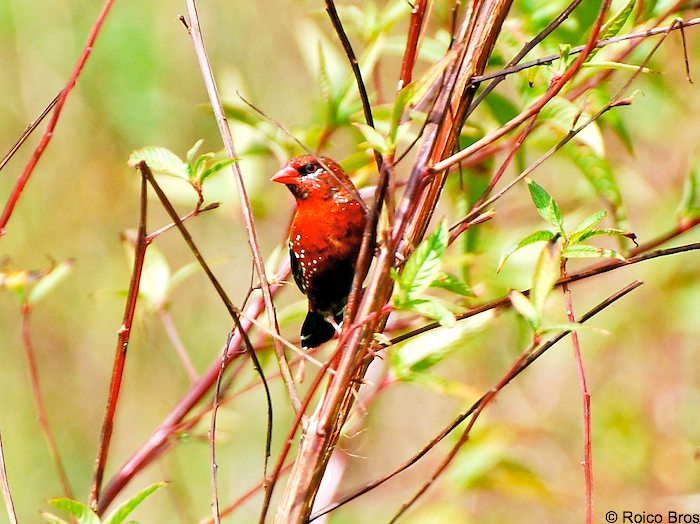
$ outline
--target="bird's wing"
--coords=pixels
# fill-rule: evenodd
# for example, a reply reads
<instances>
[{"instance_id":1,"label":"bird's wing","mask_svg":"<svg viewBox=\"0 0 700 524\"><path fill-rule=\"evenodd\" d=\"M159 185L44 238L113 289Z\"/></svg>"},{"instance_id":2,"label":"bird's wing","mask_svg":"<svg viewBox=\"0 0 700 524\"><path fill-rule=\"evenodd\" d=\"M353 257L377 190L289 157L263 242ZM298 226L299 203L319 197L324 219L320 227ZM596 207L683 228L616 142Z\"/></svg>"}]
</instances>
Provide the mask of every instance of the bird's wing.
<instances>
[{"instance_id":1,"label":"bird's wing","mask_svg":"<svg viewBox=\"0 0 700 524\"><path fill-rule=\"evenodd\" d=\"M292 274L296 283L298 287L302 293L306 294L306 290L303 277L302 268L299 261L295 255L293 250L291 240L288 245L289 247L289 253L291 269Z\"/></svg>"}]
</instances>

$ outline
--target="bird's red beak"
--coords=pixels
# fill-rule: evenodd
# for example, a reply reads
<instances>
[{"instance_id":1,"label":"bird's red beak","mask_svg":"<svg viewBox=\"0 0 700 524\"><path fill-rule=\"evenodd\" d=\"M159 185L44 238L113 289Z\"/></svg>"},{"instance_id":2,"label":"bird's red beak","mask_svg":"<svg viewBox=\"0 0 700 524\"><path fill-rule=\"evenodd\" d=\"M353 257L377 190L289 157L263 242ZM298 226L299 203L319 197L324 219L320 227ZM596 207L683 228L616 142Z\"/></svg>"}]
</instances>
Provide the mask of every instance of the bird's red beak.
<instances>
[{"instance_id":1,"label":"bird's red beak","mask_svg":"<svg viewBox=\"0 0 700 524\"><path fill-rule=\"evenodd\" d=\"M291 166L287 165L280 169L271 179L271 181L280 183L285 184L289 184L293 183L298 179L299 175L297 171Z\"/></svg>"}]
</instances>

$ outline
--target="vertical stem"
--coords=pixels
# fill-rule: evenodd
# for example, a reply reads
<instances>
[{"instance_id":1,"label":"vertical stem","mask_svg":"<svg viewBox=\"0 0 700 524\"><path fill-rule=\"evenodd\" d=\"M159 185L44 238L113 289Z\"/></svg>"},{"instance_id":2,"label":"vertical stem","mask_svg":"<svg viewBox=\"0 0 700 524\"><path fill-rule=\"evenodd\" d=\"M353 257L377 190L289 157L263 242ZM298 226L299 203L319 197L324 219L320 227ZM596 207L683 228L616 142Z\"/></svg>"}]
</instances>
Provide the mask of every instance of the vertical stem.
<instances>
[{"instance_id":1,"label":"vertical stem","mask_svg":"<svg viewBox=\"0 0 700 524\"><path fill-rule=\"evenodd\" d=\"M140 211L139 228L135 249L134 262L122 325L119 329L108 399L101 434L95 466L93 481L89 497L89 502L92 509L97 511L102 482L114 425L114 420L126 361L127 349L134 317L147 246L146 237L147 191L147 179L142 173L141 182Z\"/></svg>"},{"instance_id":2,"label":"vertical stem","mask_svg":"<svg viewBox=\"0 0 700 524\"><path fill-rule=\"evenodd\" d=\"M22 331L23 341L27 357L28 368L32 391L38 420L48 446L50 454L60 480L65 496L69 498L74 498L72 490L52 432L49 424L43 399L34 348L31 337L30 322L31 307L28 303L24 302L21 307L22 311Z\"/></svg>"},{"instance_id":3,"label":"vertical stem","mask_svg":"<svg viewBox=\"0 0 700 524\"><path fill-rule=\"evenodd\" d=\"M580 345L577 331L573 330L571 333L573 348L578 372L583 405L584 449L584 459L583 463L585 488L586 510L586 524L593 524L592 491L593 480L592 467L591 422L591 408L590 395L587 384L585 369L580 349ZM571 324L576 322L571 294L568 284L564 283L561 287L565 297L567 319ZM564 260L561 266L561 275L562 279L567 278L566 261Z\"/></svg>"}]
</instances>

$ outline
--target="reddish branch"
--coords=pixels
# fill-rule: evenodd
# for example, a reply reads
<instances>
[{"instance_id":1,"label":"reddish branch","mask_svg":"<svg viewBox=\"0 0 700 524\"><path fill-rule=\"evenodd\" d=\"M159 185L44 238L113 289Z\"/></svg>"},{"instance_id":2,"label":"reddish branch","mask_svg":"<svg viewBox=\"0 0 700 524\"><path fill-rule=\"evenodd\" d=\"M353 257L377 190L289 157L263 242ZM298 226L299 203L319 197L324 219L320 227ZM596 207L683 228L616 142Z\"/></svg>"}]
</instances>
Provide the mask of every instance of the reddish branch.
<instances>
[{"instance_id":1,"label":"reddish branch","mask_svg":"<svg viewBox=\"0 0 700 524\"><path fill-rule=\"evenodd\" d=\"M5 464L4 452L1 432L0 435L0 489L2 492L10 524L18 524L18 521L15 509L10 487Z\"/></svg>"},{"instance_id":2,"label":"reddish branch","mask_svg":"<svg viewBox=\"0 0 700 524\"><path fill-rule=\"evenodd\" d=\"M399 82L396 90L400 90L411 82L415 62L418 49L418 45L427 5L427 0L416 0L412 7L410 23L407 37L407 41L402 63Z\"/></svg>"},{"instance_id":3,"label":"reddish branch","mask_svg":"<svg viewBox=\"0 0 700 524\"><path fill-rule=\"evenodd\" d=\"M0 216L0 237L6 233L6 226L21 195L29 179L45 150L53 137L54 131L64 105L93 49L94 43L115 0L107 0L93 26L86 43L76 65L73 70L66 85L60 93L56 102L52 116L35 150L17 181Z\"/></svg>"},{"instance_id":4,"label":"reddish branch","mask_svg":"<svg viewBox=\"0 0 700 524\"><path fill-rule=\"evenodd\" d=\"M21 305L22 315L22 334L27 360L29 374L36 412L39 424L41 428L48 446L50 454L64 492L65 496L69 498L74 498L74 497L53 433L49 424L42 393L34 347L31 335L30 325L31 305L25 302Z\"/></svg>"},{"instance_id":5,"label":"reddish branch","mask_svg":"<svg viewBox=\"0 0 700 524\"><path fill-rule=\"evenodd\" d=\"M106 409L98 449L92 485L89 497L89 502L92 509L97 510L101 502L100 495L105 468L114 425L114 421L126 360L127 352L136 306L147 245L146 236L147 190L146 177L142 176L141 182L140 213L138 234L135 248L134 261L130 284L124 311L123 321L118 333L118 337Z\"/></svg>"}]
</instances>

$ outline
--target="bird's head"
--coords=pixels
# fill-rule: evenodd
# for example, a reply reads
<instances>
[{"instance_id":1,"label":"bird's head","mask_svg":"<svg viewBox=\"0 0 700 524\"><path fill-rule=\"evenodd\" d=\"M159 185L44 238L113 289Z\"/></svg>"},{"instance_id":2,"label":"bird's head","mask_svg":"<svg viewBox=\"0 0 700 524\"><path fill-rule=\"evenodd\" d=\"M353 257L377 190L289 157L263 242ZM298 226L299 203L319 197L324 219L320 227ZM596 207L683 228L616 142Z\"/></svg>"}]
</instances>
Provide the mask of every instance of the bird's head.
<instances>
[{"instance_id":1,"label":"bird's head","mask_svg":"<svg viewBox=\"0 0 700 524\"><path fill-rule=\"evenodd\" d=\"M299 203L317 198L322 199L360 199L355 187L350 179L338 163L329 158L312 155L304 155L292 159L286 164L272 177L272 181L285 184Z\"/></svg>"}]
</instances>

